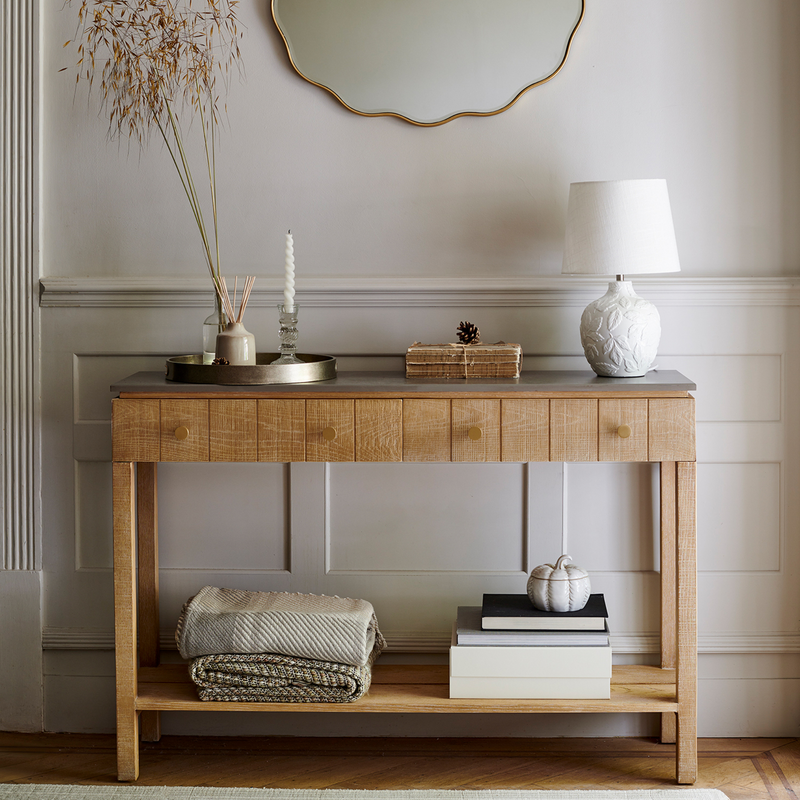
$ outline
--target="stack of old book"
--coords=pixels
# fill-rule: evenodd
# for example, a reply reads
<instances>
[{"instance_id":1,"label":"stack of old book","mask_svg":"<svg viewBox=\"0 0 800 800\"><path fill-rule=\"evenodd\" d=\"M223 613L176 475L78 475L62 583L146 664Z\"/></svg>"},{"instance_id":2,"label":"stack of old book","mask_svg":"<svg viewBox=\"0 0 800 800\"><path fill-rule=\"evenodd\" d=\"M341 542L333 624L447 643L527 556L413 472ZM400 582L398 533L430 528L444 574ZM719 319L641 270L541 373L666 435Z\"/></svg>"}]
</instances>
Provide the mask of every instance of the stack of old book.
<instances>
[{"instance_id":1,"label":"stack of old book","mask_svg":"<svg viewBox=\"0 0 800 800\"><path fill-rule=\"evenodd\" d=\"M434 378L457 379L482 378L518 378L520 374L522 356L520 344L500 342L492 344L477 343L467 344L460 343L426 344L415 342L408 349L406 355L406 378Z\"/></svg>"},{"instance_id":2,"label":"stack of old book","mask_svg":"<svg viewBox=\"0 0 800 800\"><path fill-rule=\"evenodd\" d=\"M572 612L546 612L535 609L526 595L485 594L482 607L459 607L450 650L450 698L580 699L606 699L610 698L611 656L606 605L602 594L593 594L583 610Z\"/></svg>"}]
</instances>

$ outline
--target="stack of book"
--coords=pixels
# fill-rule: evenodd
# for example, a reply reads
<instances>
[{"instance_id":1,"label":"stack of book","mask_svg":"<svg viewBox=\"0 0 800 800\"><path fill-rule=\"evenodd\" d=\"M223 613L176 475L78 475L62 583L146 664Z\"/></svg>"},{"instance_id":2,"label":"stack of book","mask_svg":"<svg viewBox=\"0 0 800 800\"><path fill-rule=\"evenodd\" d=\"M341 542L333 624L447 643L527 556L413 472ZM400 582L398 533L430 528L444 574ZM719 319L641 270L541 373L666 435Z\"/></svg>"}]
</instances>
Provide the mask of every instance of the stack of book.
<instances>
[{"instance_id":1,"label":"stack of book","mask_svg":"<svg viewBox=\"0 0 800 800\"><path fill-rule=\"evenodd\" d=\"M584 610L574 612L546 612L535 609L526 595L485 594L482 607L459 607L450 650L450 698L564 699L606 699L610 698L611 654L605 602L602 594L592 594Z\"/></svg>"},{"instance_id":2,"label":"stack of book","mask_svg":"<svg viewBox=\"0 0 800 800\"><path fill-rule=\"evenodd\" d=\"M455 343L435 344L425 344L414 342L408 349L406 355L406 378L435 378L519 377L522 359L521 346L517 344L500 342L493 344L476 343L470 344Z\"/></svg>"}]
</instances>

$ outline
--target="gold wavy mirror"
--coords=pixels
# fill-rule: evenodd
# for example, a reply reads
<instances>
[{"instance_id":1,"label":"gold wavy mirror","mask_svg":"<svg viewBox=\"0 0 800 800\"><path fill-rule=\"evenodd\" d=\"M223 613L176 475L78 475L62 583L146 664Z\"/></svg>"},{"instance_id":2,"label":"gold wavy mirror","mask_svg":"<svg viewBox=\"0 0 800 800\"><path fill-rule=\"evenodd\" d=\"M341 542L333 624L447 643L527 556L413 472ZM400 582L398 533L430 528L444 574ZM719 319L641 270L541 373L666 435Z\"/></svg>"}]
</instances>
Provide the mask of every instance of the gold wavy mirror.
<instances>
[{"instance_id":1,"label":"gold wavy mirror","mask_svg":"<svg viewBox=\"0 0 800 800\"><path fill-rule=\"evenodd\" d=\"M584 13L584 0L272 0L272 16L285 42L291 63L300 76L332 93L350 110L366 116L392 115L422 126L436 126L463 115L492 115L509 108L525 91L552 78L562 68Z\"/></svg>"}]
</instances>

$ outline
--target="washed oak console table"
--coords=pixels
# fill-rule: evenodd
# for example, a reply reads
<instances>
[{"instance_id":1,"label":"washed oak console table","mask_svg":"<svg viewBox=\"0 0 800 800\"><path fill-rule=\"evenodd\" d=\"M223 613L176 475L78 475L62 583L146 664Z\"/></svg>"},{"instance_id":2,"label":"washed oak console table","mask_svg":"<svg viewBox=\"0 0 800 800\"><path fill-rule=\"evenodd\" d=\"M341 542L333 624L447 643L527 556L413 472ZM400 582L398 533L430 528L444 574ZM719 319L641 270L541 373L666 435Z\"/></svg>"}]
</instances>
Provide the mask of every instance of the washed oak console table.
<instances>
[{"instance_id":1,"label":"washed oak console table","mask_svg":"<svg viewBox=\"0 0 800 800\"><path fill-rule=\"evenodd\" d=\"M662 742L676 744L676 779L681 784L696 780L696 501L694 384L675 371L658 371L637 379L599 378L587 372L525 372L519 379L407 380L399 373L343 373L329 382L286 385L231 387L168 382L160 373L138 373L113 386L113 504L118 778L124 782L138 779L140 740L159 740L159 711L265 711L351 713L481 713L594 712L660 713ZM157 462L483 462L578 461L660 462L661 602L661 666L616 666L609 700L449 699L447 666L376 665L369 694L351 704L289 704L199 701L185 665L159 665Z\"/></svg>"}]
</instances>

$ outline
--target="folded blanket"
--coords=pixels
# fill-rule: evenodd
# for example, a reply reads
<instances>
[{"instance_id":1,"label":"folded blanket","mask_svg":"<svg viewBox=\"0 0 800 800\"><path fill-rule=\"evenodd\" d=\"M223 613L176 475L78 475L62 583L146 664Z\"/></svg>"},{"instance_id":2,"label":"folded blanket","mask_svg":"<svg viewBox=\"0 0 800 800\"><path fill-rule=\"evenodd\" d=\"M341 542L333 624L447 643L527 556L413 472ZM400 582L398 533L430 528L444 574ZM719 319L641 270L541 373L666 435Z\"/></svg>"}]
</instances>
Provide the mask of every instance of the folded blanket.
<instances>
[{"instance_id":1,"label":"folded blanket","mask_svg":"<svg viewBox=\"0 0 800 800\"><path fill-rule=\"evenodd\" d=\"M368 663L375 648L380 652L385 646L372 605L364 600L310 594L244 591L206 586L183 607L176 631L176 640L181 656L186 659L219 654L277 654L362 667Z\"/></svg>"},{"instance_id":2,"label":"folded blanket","mask_svg":"<svg viewBox=\"0 0 800 800\"><path fill-rule=\"evenodd\" d=\"M380 652L377 648L367 665L357 666L266 653L250 655L236 654L209 655L194 659L190 669L191 678L197 685L201 700L289 703L308 703L317 702L340 703L355 701L366 693L370 686L372 661Z\"/></svg>"}]
</instances>

